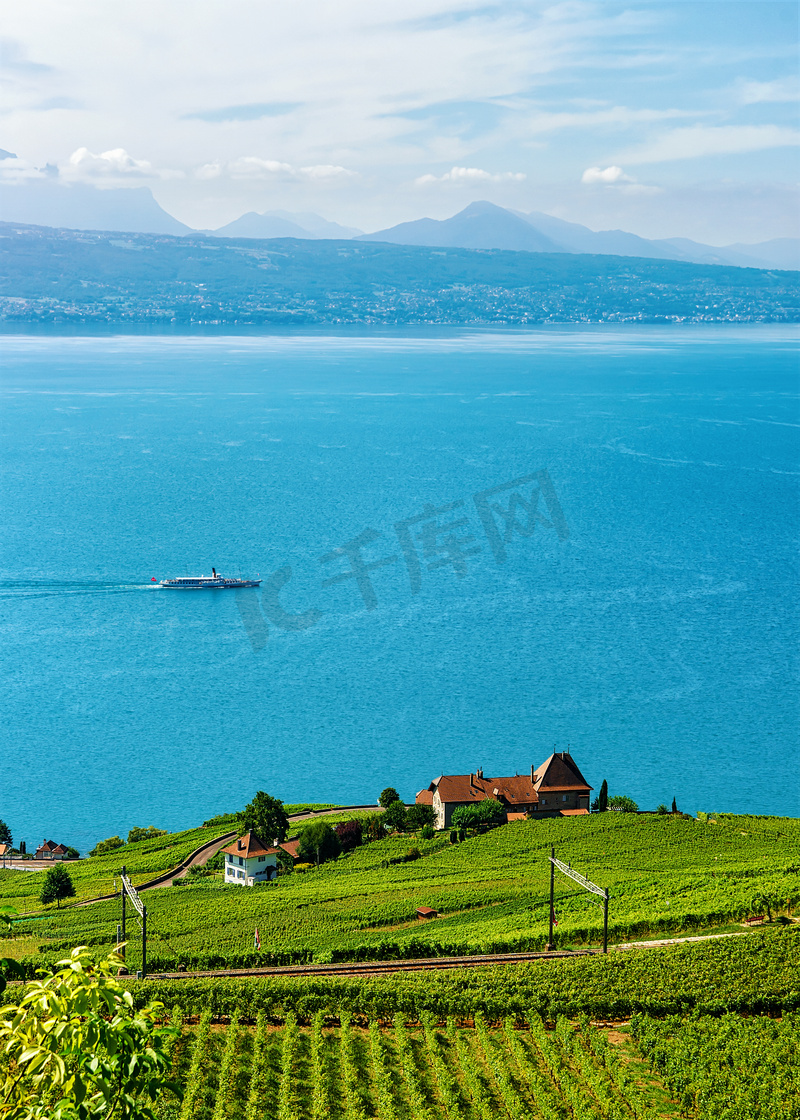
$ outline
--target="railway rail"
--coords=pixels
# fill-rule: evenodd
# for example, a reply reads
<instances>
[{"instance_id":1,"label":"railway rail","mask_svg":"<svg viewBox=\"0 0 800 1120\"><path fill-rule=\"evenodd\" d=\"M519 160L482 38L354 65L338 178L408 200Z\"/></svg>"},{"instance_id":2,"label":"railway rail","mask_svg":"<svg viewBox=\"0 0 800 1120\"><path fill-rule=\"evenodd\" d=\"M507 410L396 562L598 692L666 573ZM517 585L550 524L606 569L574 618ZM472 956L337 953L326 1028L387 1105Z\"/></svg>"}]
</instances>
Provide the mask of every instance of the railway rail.
<instances>
[{"instance_id":1,"label":"railway rail","mask_svg":"<svg viewBox=\"0 0 800 1120\"><path fill-rule=\"evenodd\" d=\"M597 950L562 951L495 954L364 962L346 962L334 964L275 966L262 968L152 973L148 973L148 980L171 979L239 978L245 979L272 976L315 977L373 975L468 967L490 966L502 964L521 963L538 959L562 959L596 955Z\"/></svg>"}]
</instances>

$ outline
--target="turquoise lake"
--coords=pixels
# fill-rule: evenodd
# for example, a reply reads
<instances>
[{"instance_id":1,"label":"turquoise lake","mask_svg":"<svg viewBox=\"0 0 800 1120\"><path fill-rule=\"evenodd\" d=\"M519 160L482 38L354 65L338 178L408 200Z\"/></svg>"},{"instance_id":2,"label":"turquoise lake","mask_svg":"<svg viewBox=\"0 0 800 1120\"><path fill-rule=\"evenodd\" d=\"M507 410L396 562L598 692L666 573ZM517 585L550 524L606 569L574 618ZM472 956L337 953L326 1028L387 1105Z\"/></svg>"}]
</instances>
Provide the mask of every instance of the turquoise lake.
<instances>
[{"instance_id":1,"label":"turquoise lake","mask_svg":"<svg viewBox=\"0 0 800 1120\"><path fill-rule=\"evenodd\" d=\"M798 815L800 811L797 554L800 413L796 329L729 326L538 331L179 337L4 337L2 341L2 620L4 697L0 815L30 848L46 837L86 848L137 824L179 829L243 805L259 787L287 801L371 802L390 784L407 799L441 773L514 774L567 747L595 789L604 780L648 809L676 797L679 809ZM173 592L151 580L211 572L274 577L264 591Z\"/></svg>"}]
</instances>

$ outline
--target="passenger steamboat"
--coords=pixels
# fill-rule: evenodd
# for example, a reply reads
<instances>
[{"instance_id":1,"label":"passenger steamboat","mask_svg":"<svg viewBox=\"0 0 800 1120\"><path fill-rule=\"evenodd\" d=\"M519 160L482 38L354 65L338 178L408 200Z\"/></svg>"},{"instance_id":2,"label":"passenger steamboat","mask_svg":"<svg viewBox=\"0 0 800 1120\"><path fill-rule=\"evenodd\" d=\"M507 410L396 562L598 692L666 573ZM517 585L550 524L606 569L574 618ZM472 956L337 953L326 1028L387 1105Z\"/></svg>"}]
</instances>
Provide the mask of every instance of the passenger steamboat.
<instances>
[{"instance_id":1,"label":"passenger steamboat","mask_svg":"<svg viewBox=\"0 0 800 1120\"><path fill-rule=\"evenodd\" d=\"M160 586L164 588L185 590L204 589L233 589L249 587L258 587L262 581L258 579L240 579L222 576L212 567L212 576L182 577L160 580Z\"/></svg>"}]
</instances>

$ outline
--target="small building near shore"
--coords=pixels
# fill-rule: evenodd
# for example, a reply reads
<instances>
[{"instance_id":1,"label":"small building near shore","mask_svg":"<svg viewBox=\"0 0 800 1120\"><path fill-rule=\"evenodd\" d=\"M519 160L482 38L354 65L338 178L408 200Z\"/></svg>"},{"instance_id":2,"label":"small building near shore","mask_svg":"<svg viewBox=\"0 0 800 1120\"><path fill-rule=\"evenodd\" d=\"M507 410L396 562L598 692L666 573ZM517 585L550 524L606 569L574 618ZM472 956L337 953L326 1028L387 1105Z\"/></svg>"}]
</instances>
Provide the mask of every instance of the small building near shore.
<instances>
[{"instance_id":1,"label":"small building near shore","mask_svg":"<svg viewBox=\"0 0 800 1120\"><path fill-rule=\"evenodd\" d=\"M37 849L34 858L40 860L45 859L62 860L67 858L67 848L62 844L57 844L51 840L45 840Z\"/></svg>"},{"instance_id":2,"label":"small building near shore","mask_svg":"<svg viewBox=\"0 0 800 1120\"><path fill-rule=\"evenodd\" d=\"M482 768L465 775L442 775L417 794L415 803L433 806L436 829L443 829L450 826L456 808L489 799L496 799L505 807L508 820L531 818L589 814L590 787L569 752L558 752L553 754L538 767L531 766L530 774L493 778L485 777Z\"/></svg>"},{"instance_id":3,"label":"small building near shore","mask_svg":"<svg viewBox=\"0 0 800 1120\"><path fill-rule=\"evenodd\" d=\"M225 859L225 872L224 881L235 885L250 886L263 882L269 882L277 876L279 852L283 851L296 863L299 838L269 845L264 842L251 830L221 850Z\"/></svg>"}]
</instances>

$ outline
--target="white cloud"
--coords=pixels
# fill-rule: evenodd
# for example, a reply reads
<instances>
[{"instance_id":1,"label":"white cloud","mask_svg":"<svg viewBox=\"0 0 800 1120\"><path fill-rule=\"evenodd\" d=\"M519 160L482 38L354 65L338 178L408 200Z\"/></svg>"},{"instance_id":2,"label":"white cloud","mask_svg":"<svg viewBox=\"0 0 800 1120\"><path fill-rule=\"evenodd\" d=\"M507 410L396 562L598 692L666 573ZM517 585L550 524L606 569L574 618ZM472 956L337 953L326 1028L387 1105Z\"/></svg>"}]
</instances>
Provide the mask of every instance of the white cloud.
<instances>
[{"instance_id":1,"label":"white cloud","mask_svg":"<svg viewBox=\"0 0 800 1120\"><path fill-rule=\"evenodd\" d=\"M45 179L49 172L35 167L26 160L13 156L1 159L0 164L0 181L11 183L20 183L27 182L33 179Z\"/></svg>"},{"instance_id":2,"label":"white cloud","mask_svg":"<svg viewBox=\"0 0 800 1120\"><path fill-rule=\"evenodd\" d=\"M768 82L748 81L741 82L737 88L737 93L740 104L745 104L793 102L800 98L800 83L796 75L773 80Z\"/></svg>"},{"instance_id":3,"label":"white cloud","mask_svg":"<svg viewBox=\"0 0 800 1120\"><path fill-rule=\"evenodd\" d=\"M357 177L357 173L339 165L323 164L297 167L285 162L274 160L268 160L252 156L245 156L226 163L219 161L203 165L195 171L196 177L202 180L218 179L224 177L241 180L275 180L287 182L324 182L348 180Z\"/></svg>"},{"instance_id":4,"label":"white cloud","mask_svg":"<svg viewBox=\"0 0 800 1120\"><path fill-rule=\"evenodd\" d=\"M148 179L171 179L183 177L183 172L166 169L156 169L149 161L134 158L123 148L110 149L97 155L84 146L75 150L66 164L60 164L58 169L60 178L65 181L99 181L107 185L117 184L133 178Z\"/></svg>"},{"instance_id":5,"label":"white cloud","mask_svg":"<svg viewBox=\"0 0 800 1120\"><path fill-rule=\"evenodd\" d=\"M603 169L597 166L587 168L583 173L581 177L581 182L585 184L614 184L620 182L631 182L632 180L624 173L622 168L616 165L612 165Z\"/></svg>"},{"instance_id":6,"label":"white cloud","mask_svg":"<svg viewBox=\"0 0 800 1120\"><path fill-rule=\"evenodd\" d=\"M491 173L479 168L474 168L454 166L451 170L438 177L431 174L421 176L414 180L415 186L426 186L441 183L473 184L484 183L519 182L523 181L528 177L523 173L513 172Z\"/></svg>"},{"instance_id":7,"label":"white cloud","mask_svg":"<svg viewBox=\"0 0 800 1120\"><path fill-rule=\"evenodd\" d=\"M674 129L637 148L623 153L619 158L627 162L640 164L699 158L716 155L737 154L775 148L800 145L800 131L772 124L760 125L737 125L715 126L696 125L692 127Z\"/></svg>"}]
</instances>

